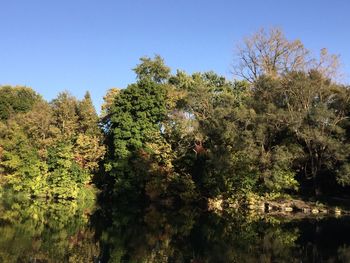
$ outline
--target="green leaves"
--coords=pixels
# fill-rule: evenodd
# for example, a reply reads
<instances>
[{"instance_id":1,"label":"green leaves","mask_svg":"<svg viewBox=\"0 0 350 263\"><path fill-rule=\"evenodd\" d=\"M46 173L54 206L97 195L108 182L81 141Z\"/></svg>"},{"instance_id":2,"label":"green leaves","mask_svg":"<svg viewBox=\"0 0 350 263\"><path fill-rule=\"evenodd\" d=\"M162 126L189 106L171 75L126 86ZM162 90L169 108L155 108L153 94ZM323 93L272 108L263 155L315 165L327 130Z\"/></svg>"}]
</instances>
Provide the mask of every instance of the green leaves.
<instances>
[{"instance_id":1,"label":"green leaves","mask_svg":"<svg viewBox=\"0 0 350 263\"><path fill-rule=\"evenodd\" d=\"M146 80L157 83L162 83L168 79L170 75L170 68L168 67L164 64L164 60L158 55L157 55L152 59L148 57L144 57L140 58L141 63L137 66L134 70L137 75L138 80L143 81L141 80Z\"/></svg>"},{"instance_id":2,"label":"green leaves","mask_svg":"<svg viewBox=\"0 0 350 263\"><path fill-rule=\"evenodd\" d=\"M148 75L140 77L138 82L130 85L125 89L116 94L113 104L109 106L109 130L107 130L111 144L109 146L109 154L110 158L105 166L107 170L111 169L112 176L115 178L115 191L119 192L127 190L138 192L142 191L147 175L148 158L146 155L156 150L146 144L157 142L161 132L161 124L166 116L166 105L165 101L166 95L166 90L164 86L158 83L158 77L151 74L155 73L152 69L148 69L149 63L153 64L153 62L148 60L143 64L138 66L139 73ZM145 171L136 171L135 168L141 165ZM160 61L153 61L157 64Z\"/></svg>"},{"instance_id":3,"label":"green leaves","mask_svg":"<svg viewBox=\"0 0 350 263\"><path fill-rule=\"evenodd\" d=\"M159 84L146 80L142 80L136 84L132 84L126 89L121 91L119 95L116 98L113 106L111 106L111 132L113 135L113 140L115 152L114 153L115 158L127 158L132 151L142 148L147 140L150 140L149 135L160 130L160 123L165 117L166 112L165 105L165 89Z\"/></svg>"},{"instance_id":4,"label":"green leaves","mask_svg":"<svg viewBox=\"0 0 350 263\"><path fill-rule=\"evenodd\" d=\"M41 195L63 199L78 198L79 192L92 182L92 174L97 172L106 153L106 159L103 163L105 174L98 176L99 183L116 195L125 195L132 199L147 196L149 200L172 199L189 202L201 195L207 198L241 196L252 194L277 194L285 192L310 191L310 178L315 190L330 182L337 183L343 186L350 184L348 163L350 159L350 94L347 88L326 78L324 73L315 70L279 72L256 76L252 82L242 81L230 81L214 72L196 73L189 75L182 71L172 75L160 56L142 58L134 70L137 75L137 82L129 85L126 89L112 89L107 93L103 108L102 131L89 92L79 101L67 92L62 92L50 103L43 101L39 95L27 88L0 87L0 185L31 195Z\"/></svg>"},{"instance_id":5,"label":"green leaves","mask_svg":"<svg viewBox=\"0 0 350 263\"><path fill-rule=\"evenodd\" d=\"M9 119L13 115L30 111L35 103L42 100L40 96L31 89L26 87L18 87L4 86L0 86L0 122Z\"/></svg>"}]
</instances>

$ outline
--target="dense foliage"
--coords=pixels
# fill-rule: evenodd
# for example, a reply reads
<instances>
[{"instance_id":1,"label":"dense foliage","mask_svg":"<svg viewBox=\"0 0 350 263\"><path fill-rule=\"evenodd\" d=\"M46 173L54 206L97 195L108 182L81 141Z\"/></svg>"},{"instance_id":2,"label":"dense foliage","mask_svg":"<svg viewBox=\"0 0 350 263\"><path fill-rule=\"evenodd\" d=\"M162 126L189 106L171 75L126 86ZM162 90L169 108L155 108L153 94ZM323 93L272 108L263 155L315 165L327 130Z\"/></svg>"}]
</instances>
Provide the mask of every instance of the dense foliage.
<instances>
[{"instance_id":1,"label":"dense foliage","mask_svg":"<svg viewBox=\"0 0 350 263\"><path fill-rule=\"evenodd\" d=\"M284 193L300 193L315 196L325 193L340 193L350 182L350 158L349 88L337 81L337 58L323 49L318 59L312 58L300 41L288 41L280 30L273 30L269 32L261 31L246 39L239 49L239 60L236 70L243 79L231 81L213 72L195 73L190 75L178 69L173 75L160 56L141 58L135 69L137 80L124 89L112 89L107 92L100 119L96 114L88 92L80 102L65 91L48 103L28 87L0 87L0 183L3 189L8 189L31 196L41 196L49 198L75 199L84 191L92 188L92 181L101 188L105 197L113 198L123 196L129 201L142 200L166 203L181 202L186 203L211 198L244 200L251 195L277 196Z\"/></svg>"},{"instance_id":2,"label":"dense foliage","mask_svg":"<svg viewBox=\"0 0 350 263\"><path fill-rule=\"evenodd\" d=\"M349 168L350 147L349 140L349 101L350 95L348 87L335 81L338 63L336 58L323 49L319 59L310 59L309 54L300 41L289 42L278 29L268 33L264 31L256 33L240 50L243 63L239 63L241 72L252 77L245 80L230 81L214 72L196 73L189 75L179 70L173 75L160 57L141 59L141 63L135 69L138 81L124 89L108 93L107 110L104 124L107 137L108 157L105 166L109 173L110 193L118 195L127 193L152 200L178 200L188 202L200 197L210 198L243 199L252 194L275 196L286 193L316 196L323 194L339 194L344 186L350 185Z\"/></svg>"},{"instance_id":3,"label":"dense foliage","mask_svg":"<svg viewBox=\"0 0 350 263\"><path fill-rule=\"evenodd\" d=\"M165 195L181 197L182 201L192 201L191 198L204 197L244 198L251 194L276 196L282 193L312 193L318 195L324 192L331 193L350 183L348 172L348 161L350 152L348 136L348 103L350 94L348 88L325 77L319 71L311 70L307 72L299 71L288 72L276 77L263 75L252 83L241 81L231 82L212 72L188 75L180 71L159 83L153 78L139 77L139 81L118 93L109 109L107 128L109 156L106 166L112 178L113 187L112 192L118 194L127 192L133 196L142 194L153 200ZM155 63L150 66L167 67Z\"/></svg>"},{"instance_id":4,"label":"dense foliage","mask_svg":"<svg viewBox=\"0 0 350 263\"><path fill-rule=\"evenodd\" d=\"M32 90L25 87L7 87L0 87L1 108L7 110L1 112L2 116L0 124L0 183L2 188L23 194L28 196L37 197L73 199L84 192L93 190L90 185L93 173L98 167L98 163L104 153L104 147L102 143L102 134L98 127L98 117L93 107L89 93L86 94L83 100L79 101L66 92L59 94L57 98L48 103Z\"/></svg>"}]
</instances>

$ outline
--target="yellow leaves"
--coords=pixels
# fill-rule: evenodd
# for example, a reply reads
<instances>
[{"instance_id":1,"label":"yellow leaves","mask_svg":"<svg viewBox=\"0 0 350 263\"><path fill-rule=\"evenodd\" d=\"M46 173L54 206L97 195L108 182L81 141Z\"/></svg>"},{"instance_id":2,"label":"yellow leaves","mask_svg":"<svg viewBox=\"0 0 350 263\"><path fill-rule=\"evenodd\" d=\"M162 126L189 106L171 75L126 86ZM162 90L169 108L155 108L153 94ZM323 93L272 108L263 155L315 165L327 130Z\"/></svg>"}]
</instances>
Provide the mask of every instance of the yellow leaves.
<instances>
[{"instance_id":1,"label":"yellow leaves","mask_svg":"<svg viewBox=\"0 0 350 263\"><path fill-rule=\"evenodd\" d=\"M251 36L244 39L237 47L237 61L233 70L235 75L243 78L252 83L256 81L261 76L266 75L272 78L277 78L288 72L297 71L307 72L311 70L317 70L325 77L335 79L339 76L339 57L333 54L329 54L326 48L321 49L319 58L312 57L309 50L304 47L303 43L299 40L288 40L281 29L272 27L269 31L262 29Z\"/></svg>"},{"instance_id":2,"label":"yellow leaves","mask_svg":"<svg viewBox=\"0 0 350 263\"><path fill-rule=\"evenodd\" d=\"M111 107L113 104L115 99L119 94L121 90L122 89L116 88L112 88L108 90L106 94L103 98L104 102L101 107L102 117L106 116L110 111Z\"/></svg>"},{"instance_id":3,"label":"yellow leaves","mask_svg":"<svg viewBox=\"0 0 350 263\"><path fill-rule=\"evenodd\" d=\"M256 80L262 75L267 75L271 77L275 77L287 71L302 70L305 68L307 61L308 50L304 48L303 44L298 40L291 41L286 38L281 30L277 28L273 28L266 32L263 28L251 36L244 39L243 43L238 46L237 51L238 62L234 70L235 74L240 77L242 77L250 82L254 82Z\"/></svg>"},{"instance_id":4,"label":"yellow leaves","mask_svg":"<svg viewBox=\"0 0 350 263\"><path fill-rule=\"evenodd\" d=\"M315 60L315 69L319 71L324 77L329 78L335 78L340 77L339 71L340 65L339 57L338 55L330 54L326 48L322 48L320 51L320 56L318 60L319 61Z\"/></svg>"},{"instance_id":5,"label":"yellow leaves","mask_svg":"<svg viewBox=\"0 0 350 263\"><path fill-rule=\"evenodd\" d=\"M188 96L188 92L184 90L178 90L180 89L173 87L175 86L168 86L170 85L166 86L167 90L167 100L166 98L167 108L170 110L172 110L176 108L178 101L184 99Z\"/></svg>"},{"instance_id":6,"label":"yellow leaves","mask_svg":"<svg viewBox=\"0 0 350 263\"><path fill-rule=\"evenodd\" d=\"M102 159L105 153L105 146L101 145L101 141L99 137L82 134L79 134L74 149L74 156L75 160L79 165L81 167L85 169L87 169L91 171L95 170L98 166L98 162Z\"/></svg>"}]
</instances>

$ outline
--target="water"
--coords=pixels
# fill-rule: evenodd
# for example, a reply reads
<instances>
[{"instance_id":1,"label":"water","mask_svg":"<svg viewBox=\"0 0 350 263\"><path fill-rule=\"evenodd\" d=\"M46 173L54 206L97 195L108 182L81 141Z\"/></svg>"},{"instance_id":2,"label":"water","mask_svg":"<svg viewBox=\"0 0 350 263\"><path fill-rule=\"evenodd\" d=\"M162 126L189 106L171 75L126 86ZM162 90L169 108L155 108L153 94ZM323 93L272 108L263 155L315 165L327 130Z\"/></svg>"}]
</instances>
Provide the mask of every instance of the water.
<instances>
[{"instance_id":1,"label":"water","mask_svg":"<svg viewBox=\"0 0 350 263\"><path fill-rule=\"evenodd\" d=\"M227 214L219 215L190 207L171 210L164 210L151 206L145 209L129 205L122 207L95 208L92 202L73 202L55 203L42 201L14 200L7 199L0 202L0 262L80 262L189 262L193 263L218 262L350 262L350 218L316 218L302 219L280 218L257 215Z\"/></svg>"}]
</instances>

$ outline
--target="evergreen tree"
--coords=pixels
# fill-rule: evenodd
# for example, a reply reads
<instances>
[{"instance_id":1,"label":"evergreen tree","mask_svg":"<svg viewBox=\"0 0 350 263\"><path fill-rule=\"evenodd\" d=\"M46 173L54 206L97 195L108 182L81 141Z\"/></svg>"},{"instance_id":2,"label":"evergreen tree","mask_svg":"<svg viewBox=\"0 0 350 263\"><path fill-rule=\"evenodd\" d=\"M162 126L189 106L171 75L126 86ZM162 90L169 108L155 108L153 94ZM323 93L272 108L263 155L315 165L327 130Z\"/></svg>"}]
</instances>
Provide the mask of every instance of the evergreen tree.
<instances>
[{"instance_id":1,"label":"evergreen tree","mask_svg":"<svg viewBox=\"0 0 350 263\"><path fill-rule=\"evenodd\" d=\"M98 116L93 105L90 94L88 91L84 96L83 100L79 101L77 107L78 120L79 128L78 127L79 132L87 135L96 136L100 134L100 130L98 128Z\"/></svg>"}]
</instances>

